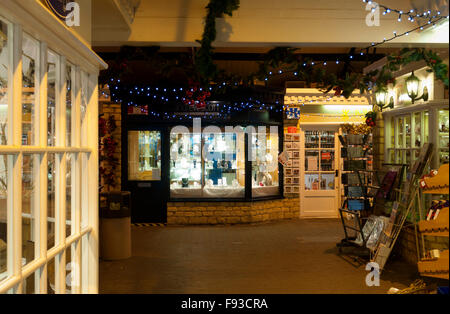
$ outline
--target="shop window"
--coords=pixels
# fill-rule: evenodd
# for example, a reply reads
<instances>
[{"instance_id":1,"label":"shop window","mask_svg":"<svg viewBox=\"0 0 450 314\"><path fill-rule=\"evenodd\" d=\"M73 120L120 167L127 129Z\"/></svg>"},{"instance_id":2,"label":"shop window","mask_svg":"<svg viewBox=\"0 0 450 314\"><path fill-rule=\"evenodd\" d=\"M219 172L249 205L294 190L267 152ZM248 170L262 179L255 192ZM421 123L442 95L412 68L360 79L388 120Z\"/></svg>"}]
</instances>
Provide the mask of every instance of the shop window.
<instances>
[{"instance_id":1,"label":"shop window","mask_svg":"<svg viewBox=\"0 0 450 314\"><path fill-rule=\"evenodd\" d=\"M56 200L56 154L48 154L48 161L47 180L48 178L47 187L47 226L48 230L47 235L48 242L47 245L48 249L54 248L55 242L55 234Z\"/></svg>"},{"instance_id":2,"label":"shop window","mask_svg":"<svg viewBox=\"0 0 450 314\"><path fill-rule=\"evenodd\" d=\"M35 256L35 222L38 212L38 207L36 203L37 195L36 196L37 189L36 184L38 183L36 176L39 163L39 155L33 155L23 154L22 179L22 255L23 263L27 264L34 260Z\"/></svg>"},{"instance_id":3,"label":"shop window","mask_svg":"<svg viewBox=\"0 0 450 314\"><path fill-rule=\"evenodd\" d=\"M205 157L204 158L205 172L203 194L203 198L243 198L245 195L245 146L244 133L230 133L208 134L203 133L203 136Z\"/></svg>"},{"instance_id":4,"label":"shop window","mask_svg":"<svg viewBox=\"0 0 450 314\"><path fill-rule=\"evenodd\" d=\"M48 137L47 135L48 146L56 146L56 114L57 92L57 86L59 86L59 82L57 73L59 72L59 56L51 51L47 51L47 57L48 61L47 68L48 83L47 84L47 118L48 122L47 127Z\"/></svg>"},{"instance_id":5,"label":"shop window","mask_svg":"<svg viewBox=\"0 0 450 314\"><path fill-rule=\"evenodd\" d=\"M7 155L0 155L0 282L7 277L7 201L8 197L7 180L8 179L7 172Z\"/></svg>"},{"instance_id":6,"label":"shop window","mask_svg":"<svg viewBox=\"0 0 450 314\"><path fill-rule=\"evenodd\" d=\"M35 145L36 141L36 135L35 133L36 129L35 124L36 118L35 114L36 98L36 92L38 89L37 82L39 55L39 43L24 33L23 39L22 62L22 145Z\"/></svg>"},{"instance_id":7,"label":"shop window","mask_svg":"<svg viewBox=\"0 0 450 314\"><path fill-rule=\"evenodd\" d=\"M65 72L66 78L65 76L66 90L66 146L68 147L72 146L72 127L73 107L74 91L73 87L74 77L73 78L74 73L73 66L67 63Z\"/></svg>"},{"instance_id":8,"label":"shop window","mask_svg":"<svg viewBox=\"0 0 450 314\"><path fill-rule=\"evenodd\" d=\"M304 168L304 190L335 190L335 172L336 168L335 151L335 144L336 136L334 131L304 130L305 137Z\"/></svg>"},{"instance_id":9,"label":"shop window","mask_svg":"<svg viewBox=\"0 0 450 314\"><path fill-rule=\"evenodd\" d=\"M258 127L258 134L252 134L251 140L252 170L252 197L259 197L277 195L279 194L279 179L278 162L279 148L278 127Z\"/></svg>"},{"instance_id":10,"label":"shop window","mask_svg":"<svg viewBox=\"0 0 450 314\"><path fill-rule=\"evenodd\" d=\"M172 198L241 198L245 197L245 140L243 132L231 133L232 132L224 133L219 129L209 133L205 128L204 134L194 133L172 133L170 140L170 154L171 158L170 163L170 179L171 187L170 189Z\"/></svg>"},{"instance_id":11,"label":"shop window","mask_svg":"<svg viewBox=\"0 0 450 314\"><path fill-rule=\"evenodd\" d=\"M128 179L131 181L161 181L161 133L156 131L130 131L128 134Z\"/></svg>"},{"instance_id":12,"label":"shop window","mask_svg":"<svg viewBox=\"0 0 450 314\"><path fill-rule=\"evenodd\" d=\"M7 124L8 120L9 88L9 74L10 46L9 42L8 33L10 29L10 25L0 18L0 145L7 145Z\"/></svg>"},{"instance_id":13,"label":"shop window","mask_svg":"<svg viewBox=\"0 0 450 314\"><path fill-rule=\"evenodd\" d=\"M443 109L439 111L439 158L440 164L449 163L449 109Z\"/></svg>"}]
</instances>

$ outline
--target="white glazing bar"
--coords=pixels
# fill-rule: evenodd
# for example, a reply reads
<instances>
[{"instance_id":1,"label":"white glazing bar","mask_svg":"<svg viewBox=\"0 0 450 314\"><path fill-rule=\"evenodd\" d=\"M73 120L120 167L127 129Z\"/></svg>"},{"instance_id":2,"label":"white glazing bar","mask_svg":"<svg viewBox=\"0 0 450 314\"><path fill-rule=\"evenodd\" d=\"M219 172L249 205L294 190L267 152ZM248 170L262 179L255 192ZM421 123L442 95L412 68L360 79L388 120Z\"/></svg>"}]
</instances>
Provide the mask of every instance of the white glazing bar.
<instances>
[{"instance_id":1,"label":"white glazing bar","mask_svg":"<svg viewBox=\"0 0 450 314\"><path fill-rule=\"evenodd\" d=\"M99 264L99 253L98 232L99 228L98 199L99 195L98 186L99 179L98 142L98 72L94 75L89 75L89 89L91 92L87 113L88 124L90 132L90 136L88 138L88 146L93 150L89 155L88 167L89 183L88 197L89 201L88 217L89 221L89 227L93 228L89 236L88 273L88 293L93 294L98 294L99 278L98 270Z\"/></svg>"},{"instance_id":2,"label":"white glazing bar","mask_svg":"<svg viewBox=\"0 0 450 314\"><path fill-rule=\"evenodd\" d=\"M66 236L66 158L65 154L56 154L56 169L55 173L56 179L55 204L56 209L55 216L56 220L55 233L55 245L64 245ZM56 103L57 120L59 119L56 124L57 128L56 135L56 145L63 147L65 146L66 132L66 105L67 83L65 78L66 66L66 61L65 57L61 57L60 72L60 85L56 88L60 90L60 99ZM55 257L55 290L56 294L65 294L65 279L66 255L64 250Z\"/></svg>"},{"instance_id":3,"label":"white glazing bar","mask_svg":"<svg viewBox=\"0 0 450 314\"><path fill-rule=\"evenodd\" d=\"M72 179L73 183L72 192L73 203L72 210L72 234L80 235L81 231L81 160L83 154L79 153L75 155L74 160ZM74 82L76 93L74 104L73 140L74 146L79 147L81 146L81 119L80 115L81 107L81 72L79 67L76 67L76 74ZM81 266L81 240L72 244L72 269L71 273L72 283L72 294L78 294L82 291L80 289L81 279L81 274L80 270Z\"/></svg>"},{"instance_id":4,"label":"white glazing bar","mask_svg":"<svg viewBox=\"0 0 450 314\"><path fill-rule=\"evenodd\" d=\"M14 293L22 293L22 278L21 274L22 266L22 219L21 215L22 211L22 161L23 157L21 153L13 156L8 156L8 199L7 203L8 217L8 236L8 254L7 261L10 274L20 279L19 283L14 289ZM13 78L12 82L13 88L12 100L13 104L10 109L11 117L9 120L9 127L10 143L17 146L21 145L22 119L22 26L15 24L13 38Z\"/></svg>"},{"instance_id":5,"label":"white glazing bar","mask_svg":"<svg viewBox=\"0 0 450 314\"><path fill-rule=\"evenodd\" d=\"M36 257L46 259L47 253L47 187L48 158L46 152L40 155L39 174L39 190L38 194L39 204L37 208L40 209L36 213L36 218L38 222L36 230ZM39 124L39 139L38 144L41 146L47 146L47 137L48 127L47 108L48 98L47 100L48 74L47 70L48 66L47 53L48 48L46 43L41 43L40 48L40 55L41 71L40 79ZM46 263L36 271L35 282L35 294L47 294L47 263Z\"/></svg>"}]
</instances>

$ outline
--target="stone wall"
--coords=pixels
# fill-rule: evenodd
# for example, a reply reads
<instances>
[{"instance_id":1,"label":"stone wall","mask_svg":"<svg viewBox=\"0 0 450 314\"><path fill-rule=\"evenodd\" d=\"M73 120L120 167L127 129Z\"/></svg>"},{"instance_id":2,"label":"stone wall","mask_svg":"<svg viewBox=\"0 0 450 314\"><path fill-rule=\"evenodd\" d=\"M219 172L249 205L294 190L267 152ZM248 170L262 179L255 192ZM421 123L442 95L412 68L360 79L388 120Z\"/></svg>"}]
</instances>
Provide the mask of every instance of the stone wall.
<instances>
[{"instance_id":1,"label":"stone wall","mask_svg":"<svg viewBox=\"0 0 450 314\"><path fill-rule=\"evenodd\" d=\"M237 224L254 223L299 218L299 198L285 198L287 199L247 202L168 202L167 211L168 216L167 220L169 225L204 225L227 224Z\"/></svg>"},{"instance_id":2,"label":"stone wall","mask_svg":"<svg viewBox=\"0 0 450 314\"><path fill-rule=\"evenodd\" d=\"M417 256L416 240L414 228L413 226L407 226L409 227L404 227L400 234L396 244L393 249L393 253L401 257L402 259L411 264L417 264L418 259ZM425 252L434 249L445 250L449 248L449 237L444 237L424 236L425 248ZM418 233L418 242L421 254L423 251L423 247L421 241L420 233Z\"/></svg>"}]
</instances>

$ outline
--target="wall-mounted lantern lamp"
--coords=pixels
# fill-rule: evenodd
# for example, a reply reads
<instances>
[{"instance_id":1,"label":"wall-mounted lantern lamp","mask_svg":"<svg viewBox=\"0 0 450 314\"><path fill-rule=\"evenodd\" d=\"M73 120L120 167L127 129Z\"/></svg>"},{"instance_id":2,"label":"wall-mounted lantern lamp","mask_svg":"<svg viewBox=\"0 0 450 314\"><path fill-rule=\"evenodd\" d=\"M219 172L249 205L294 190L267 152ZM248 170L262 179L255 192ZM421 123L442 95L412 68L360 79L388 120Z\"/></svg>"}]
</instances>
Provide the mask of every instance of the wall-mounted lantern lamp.
<instances>
[{"instance_id":1,"label":"wall-mounted lantern lamp","mask_svg":"<svg viewBox=\"0 0 450 314\"><path fill-rule=\"evenodd\" d=\"M387 88L380 87L375 93L375 97L377 106L379 107L382 112L383 109L390 108L394 108L394 98L391 96L388 104L386 104L387 100L388 93L386 89Z\"/></svg>"},{"instance_id":2,"label":"wall-mounted lantern lamp","mask_svg":"<svg viewBox=\"0 0 450 314\"><path fill-rule=\"evenodd\" d=\"M414 74L414 70L411 75L411 76L406 79L406 86L408 95L411 99L413 105L415 101L422 99L425 101L429 100L428 99L428 90L426 86L424 86L423 90L423 94L421 97L417 97L419 93L419 86L420 80Z\"/></svg>"}]
</instances>

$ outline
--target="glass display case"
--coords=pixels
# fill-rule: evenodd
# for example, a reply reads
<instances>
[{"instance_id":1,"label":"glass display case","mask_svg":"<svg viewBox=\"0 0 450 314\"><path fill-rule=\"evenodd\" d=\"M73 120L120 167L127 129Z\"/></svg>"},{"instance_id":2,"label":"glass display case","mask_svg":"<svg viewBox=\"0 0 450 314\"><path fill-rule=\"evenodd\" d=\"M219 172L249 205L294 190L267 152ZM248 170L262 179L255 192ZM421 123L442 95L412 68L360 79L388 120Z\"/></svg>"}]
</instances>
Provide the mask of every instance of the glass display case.
<instances>
[{"instance_id":1,"label":"glass display case","mask_svg":"<svg viewBox=\"0 0 450 314\"><path fill-rule=\"evenodd\" d=\"M267 127L263 133L260 127L257 134L252 134L251 139L251 150L252 172L252 197L258 197L279 195L279 175L278 166L279 144L279 140L278 133L268 127ZM291 156L292 159L295 156Z\"/></svg>"},{"instance_id":2,"label":"glass display case","mask_svg":"<svg viewBox=\"0 0 450 314\"><path fill-rule=\"evenodd\" d=\"M191 133L171 134L170 139L170 194L172 198L241 198L245 197L245 141L243 133L226 133L218 132L216 133Z\"/></svg>"},{"instance_id":3,"label":"glass display case","mask_svg":"<svg viewBox=\"0 0 450 314\"><path fill-rule=\"evenodd\" d=\"M418 158L421 148L424 143L428 142L429 134L428 124L429 116L429 111L424 111L420 112L414 112L404 115L389 118L389 125L387 129L389 132L389 138L387 152L388 162L392 163L411 164Z\"/></svg>"},{"instance_id":4,"label":"glass display case","mask_svg":"<svg viewBox=\"0 0 450 314\"><path fill-rule=\"evenodd\" d=\"M161 133L158 131L129 131L128 136L128 179L132 181L157 181L161 180Z\"/></svg>"},{"instance_id":5,"label":"glass display case","mask_svg":"<svg viewBox=\"0 0 450 314\"><path fill-rule=\"evenodd\" d=\"M259 133L248 135L249 147L249 156L251 163L251 174L246 174L246 134L243 128L231 132L223 129L219 132L208 132L206 128L201 133L170 133L170 198L175 199L242 199L246 197L246 180L252 180L252 197L274 196L279 195L279 185L278 162L279 146L278 134L263 133L263 136Z\"/></svg>"}]
</instances>

